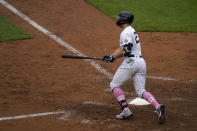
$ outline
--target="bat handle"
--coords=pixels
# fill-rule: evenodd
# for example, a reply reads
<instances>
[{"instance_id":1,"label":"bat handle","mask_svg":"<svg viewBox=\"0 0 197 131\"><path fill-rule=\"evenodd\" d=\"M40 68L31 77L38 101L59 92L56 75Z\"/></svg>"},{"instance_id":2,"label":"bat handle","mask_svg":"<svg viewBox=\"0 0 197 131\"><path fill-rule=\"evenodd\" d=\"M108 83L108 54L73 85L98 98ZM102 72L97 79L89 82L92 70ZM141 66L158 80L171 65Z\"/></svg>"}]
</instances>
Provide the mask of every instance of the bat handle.
<instances>
[{"instance_id":1,"label":"bat handle","mask_svg":"<svg viewBox=\"0 0 197 131\"><path fill-rule=\"evenodd\" d=\"M94 60L103 60L103 58L94 58Z\"/></svg>"}]
</instances>

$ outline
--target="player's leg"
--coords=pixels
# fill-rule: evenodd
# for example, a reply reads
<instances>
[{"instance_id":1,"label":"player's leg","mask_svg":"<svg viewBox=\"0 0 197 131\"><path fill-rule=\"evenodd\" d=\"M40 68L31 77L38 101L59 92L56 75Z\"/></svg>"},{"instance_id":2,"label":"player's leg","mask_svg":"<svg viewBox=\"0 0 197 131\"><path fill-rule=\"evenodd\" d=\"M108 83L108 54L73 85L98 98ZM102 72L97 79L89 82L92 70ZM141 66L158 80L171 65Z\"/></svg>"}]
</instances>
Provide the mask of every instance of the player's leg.
<instances>
[{"instance_id":1,"label":"player's leg","mask_svg":"<svg viewBox=\"0 0 197 131\"><path fill-rule=\"evenodd\" d=\"M110 84L110 87L113 93L120 105L122 109L122 112L118 115L115 117L118 119L122 119L128 117L132 115L132 113L129 108L127 103L126 100L123 90L121 88L122 85L131 78L131 76L129 72L129 69L125 68L121 68L121 65L116 72L113 78L113 79Z\"/></svg>"},{"instance_id":2,"label":"player's leg","mask_svg":"<svg viewBox=\"0 0 197 131\"><path fill-rule=\"evenodd\" d=\"M141 59L137 59L135 65L136 69L135 67L136 72L133 76L133 85L136 92L139 97L142 97L143 93L147 90L145 90L146 74L146 64L144 60L145 59L139 58Z\"/></svg>"},{"instance_id":3,"label":"player's leg","mask_svg":"<svg viewBox=\"0 0 197 131\"><path fill-rule=\"evenodd\" d=\"M133 84L135 89L138 96L144 99L150 103L157 109L159 106L159 104L152 95L152 94L148 92L145 90L146 76L146 64L144 60L145 59L140 58L142 59L137 59L136 62L136 68L137 72L133 75Z\"/></svg>"},{"instance_id":4,"label":"player's leg","mask_svg":"<svg viewBox=\"0 0 197 131\"><path fill-rule=\"evenodd\" d=\"M160 105L150 92L144 91L142 95L143 96L141 97L150 103L156 108L154 109L158 109Z\"/></svg>"},{"instance_id":5,"label":"player's leg","mask_svg":"<svg viewBox=\"0 0 197 131\"><path fill-rule=\"evenodd\" d=\"M158 121L161 125L162 124L165 122L165 105L163 104L159 104L157 101L149 91L148 93L145 89L145 78L146 76L142 74L136 74L135 76L134 74L133 81L136 92L138 95L140 97L144 99L150 103L154 106L156 110L155 112L157 113L158 117Z\"/></svg>"},{"instance_id":6,"label":"player's leg","mask_svg":"<svg viewBox=\"0 0 197 131\"><path fill-rule=\"evenodd\" d=\"M142 98L146 100L154 106L156 110L155 113L157 113L158 117L158 121L161 125L162 124L165 122L165 105L163 104L159 104L155 98L154 98L152 94L146 91L142 94Z\"/></svg>"},{"instance_id":7,"label":"player's leg","mask_svg":"<svg viewBox=\"0 0 197 131\"><path fill-rule=\"evenodd\" d=\"M133 77L133 81L134 87L138 96L144 99L150 103L155 107L156 111L156 112L158 115L158 120L160 124L164 123L165 119L165 105L161 104L158 103L156 99L155 99L151 93L145 90L146 74L146 66L145 61L141 61L143 60L139 61L140 62L140 66L137 67L139 67L138 70L139 70L138 73L136 73Z\"/></svg>"}]
</instances>

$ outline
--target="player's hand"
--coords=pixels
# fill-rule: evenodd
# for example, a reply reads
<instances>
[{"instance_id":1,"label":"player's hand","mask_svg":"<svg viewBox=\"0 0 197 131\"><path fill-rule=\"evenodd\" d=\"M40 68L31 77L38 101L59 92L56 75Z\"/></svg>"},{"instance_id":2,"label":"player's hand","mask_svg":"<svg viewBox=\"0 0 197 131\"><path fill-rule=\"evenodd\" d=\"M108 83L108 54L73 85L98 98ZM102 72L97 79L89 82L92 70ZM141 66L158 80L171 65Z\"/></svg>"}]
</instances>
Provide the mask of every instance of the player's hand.
<instances>
[{"instance_id":1,"label":"player's hand","mask_svg":"<svg viewBox=\"0 0 197 131\"><path fill-rule=\"evenodd\" d=\"M111 63L115 61L115 58L112 56L104 56L103 59L104 62L109 63L110 62Z\"/></svg>"}]
</instances>

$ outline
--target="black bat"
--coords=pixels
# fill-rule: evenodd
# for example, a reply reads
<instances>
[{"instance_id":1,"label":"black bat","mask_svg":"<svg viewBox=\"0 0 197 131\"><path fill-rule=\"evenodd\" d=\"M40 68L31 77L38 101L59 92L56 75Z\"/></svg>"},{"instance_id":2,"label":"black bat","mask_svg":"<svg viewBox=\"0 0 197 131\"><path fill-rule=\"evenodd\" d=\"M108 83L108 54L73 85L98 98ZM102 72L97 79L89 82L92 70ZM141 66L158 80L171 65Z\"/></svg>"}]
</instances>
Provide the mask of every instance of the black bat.
<instances>
[{"instance_id":1,"label":"black bat","mask_svg":"<svg viewBox=\"0 0 197 131\"><path fill-rule=\"evenodd\" d=\"M61 58L65 58L78 59L88 59L99 60L103 60L103 58L91 57L83 56L79 56L67 54L63 54L62 53Z\"/></svg>"}]
</instances>

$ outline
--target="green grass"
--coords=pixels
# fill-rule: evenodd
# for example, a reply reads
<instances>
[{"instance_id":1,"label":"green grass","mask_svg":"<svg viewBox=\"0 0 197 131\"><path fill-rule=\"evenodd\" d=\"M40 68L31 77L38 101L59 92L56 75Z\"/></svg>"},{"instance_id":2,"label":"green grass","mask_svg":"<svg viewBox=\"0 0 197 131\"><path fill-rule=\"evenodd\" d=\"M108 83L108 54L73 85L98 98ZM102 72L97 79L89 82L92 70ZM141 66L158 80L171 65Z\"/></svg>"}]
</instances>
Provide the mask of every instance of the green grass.
<instances>
[{"instance_id":1,"label":"green grass","mask_svg":"<svg viewBox=\"0 0 197 131\"><path fill-rule=\"evenodd\" d=\"M101 10L106 14L115 19L117 15L118 15L120 11L127 10L133 13L135 17L134 23L133 24L134 28L138 31L150 31L157 32L155 31L164 32L197 32L197 0L85 0L88 2L92 4L97 8Z\"/></svg>"},{"instance_id":2,"label":"green grass","mask_svg":"<svg viewBox=\"0 0 197 131\"><path fill-rule=\"evenodd\" d=\"M9 21L3 16L0 13L0 42L15 40L21 40L26 39L33 38L33 36L26 33L21 29Z\"/></svg>"}]
</instances>

